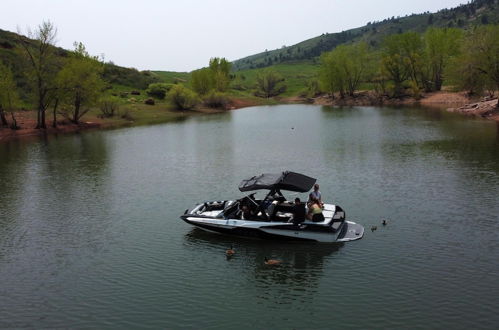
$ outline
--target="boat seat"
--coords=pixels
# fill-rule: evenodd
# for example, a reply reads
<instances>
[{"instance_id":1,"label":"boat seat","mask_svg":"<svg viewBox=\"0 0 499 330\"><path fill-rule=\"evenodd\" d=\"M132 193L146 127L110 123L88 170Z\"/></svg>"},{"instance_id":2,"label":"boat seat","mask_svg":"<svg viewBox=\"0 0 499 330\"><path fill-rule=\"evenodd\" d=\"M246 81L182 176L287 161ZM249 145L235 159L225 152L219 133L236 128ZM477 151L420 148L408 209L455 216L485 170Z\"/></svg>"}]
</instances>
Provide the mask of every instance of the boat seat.
<instances>
[{"instance_id":1,"label":"boat seat","mask_svg":"<svg viewBox=\"0 0 499 330\"><path fill-rule=\"evenodd\" d=\"M325 218L323 214L324 213L317 213L319 214L314 214L312 218L312 222L317 223L323 223L325 222Z\"/></svg>"}]
</instances>

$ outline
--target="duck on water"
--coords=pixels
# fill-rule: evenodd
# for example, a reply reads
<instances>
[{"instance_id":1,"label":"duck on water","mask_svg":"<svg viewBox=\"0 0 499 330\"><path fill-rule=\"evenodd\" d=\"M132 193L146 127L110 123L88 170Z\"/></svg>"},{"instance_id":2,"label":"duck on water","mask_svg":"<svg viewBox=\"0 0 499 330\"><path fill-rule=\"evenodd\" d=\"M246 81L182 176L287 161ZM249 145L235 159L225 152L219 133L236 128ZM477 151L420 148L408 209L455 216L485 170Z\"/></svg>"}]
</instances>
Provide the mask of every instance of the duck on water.
<instances>
[{"instance_id":1,"label":"duck on water","mask_svg":"<svg viewBox=\"0 0 499 330\"><path fill-rule=\"evenodd\" d=\"M354 241L362 238L364 233L364 227L354 222L346 221L346 213L340 206L331 204L324 204L322 216L314 221L301 218L297 220L297 214L302 213L296 211L295 203L288 201L281 191L287 191L304 193L310 191L317 179L295 172L286 171L281 173L261 174L242 181L239 186L240 192L252 192L251 194L236 200L215 201L200 203L190 210L186 210L181 219L190 224L207 231L236 236L248 237L277 240L290 240L311 241L328 243ZM255 197L257 190L268 191L262 200Z\"/></svg>"}]
</instances>

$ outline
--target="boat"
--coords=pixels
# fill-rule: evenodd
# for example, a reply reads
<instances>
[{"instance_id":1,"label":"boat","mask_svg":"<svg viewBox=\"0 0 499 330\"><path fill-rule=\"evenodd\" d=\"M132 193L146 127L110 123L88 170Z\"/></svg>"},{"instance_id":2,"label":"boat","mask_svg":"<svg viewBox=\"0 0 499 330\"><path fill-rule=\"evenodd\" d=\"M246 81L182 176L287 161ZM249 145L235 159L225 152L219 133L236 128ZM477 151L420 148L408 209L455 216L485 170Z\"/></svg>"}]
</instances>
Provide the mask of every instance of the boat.
<instances>
[{"instance_id":1,"label":"boat","mask_svg":"<svg viewBox=\"0 0 499 330\"><path fill-rule=\"evenodd\" d=\"M248 195L236 200L224 200L199 203L192 209L187 209L181 217L186 223L210 232L229 235L262 239L298 241L308 241L326 243L339 243L357 240L362 238L364 233L364 227L354 222L346 220L346 213L340 206L332 204L324 204L320 221L305 220L295 218L295 204L284 197L282 191L301 193L310 192L317 179L295 172L285 171L280 173L266 173L243 180L238 187L241 192L252 192ZM260 199L254 196L261 190L267 191L264 197Z\"/></svg>"}]
</instances>

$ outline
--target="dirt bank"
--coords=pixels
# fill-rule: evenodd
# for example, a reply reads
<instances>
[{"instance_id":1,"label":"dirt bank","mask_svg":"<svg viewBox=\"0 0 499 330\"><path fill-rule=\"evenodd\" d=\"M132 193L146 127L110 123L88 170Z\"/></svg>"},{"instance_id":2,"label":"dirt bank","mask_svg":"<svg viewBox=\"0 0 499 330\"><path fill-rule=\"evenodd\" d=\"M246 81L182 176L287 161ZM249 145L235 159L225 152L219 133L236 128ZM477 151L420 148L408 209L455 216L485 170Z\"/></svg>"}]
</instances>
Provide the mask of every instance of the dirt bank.
<instances>
[{"instance_id":1,"label":"dirt bank","mask_svg":"<svg viewBox=\"0 0 499 330\"><path fill-rule=\"evenodd\" d=\"M385 105L417 105L442 109L453 112L499 121L499 111L496 107L498 101L497 98L486 98L479 100L474 100L468 97L465 92L454 92L442 91L424 94L418 99L411 97L405 97L398 99L392 99L385 96L379 96L371 91L363 91L355 95L355 97L347 97L343 99L337 98L334 99L327 96L322 96L312 99L302 99L303 102L307 102L319 105L346 106L362 106Z\"/></svg>"},{"instance_id":2,"label":"dirt bank","mask_svg":"<svg viewBox=\"0 0 499 330\"><path fill-rule=\"evenodd\" d=\"M362 106L385 105L416 105L433 106L443 108L447 108L450 106L462 106L471 101L469 99L463 91L458 93L443 91L424 94L419 98L410 97L408 96L400 98L390 98L384 95L379 95L372 91L360 91L353 97L349 96L342 99L338 97L334 98L334 99L328 96L321 96L308 100L315 104L322 105L351 106Z\"/></svg>"},{"instance_id":3,"label":"dirt bank","mask_svg":"<svg viewBox=\"0 0 499 330\"><path fill-rule=\"evenodd\" d=\"M52 127L52 120L47 120L47 129L35 129L36 125L36 113L33 111L21 111L15 113L15 118L20 129L14 130L4 127L0 127L0 143L3 142L14 139L27 137L42 136L50 134L61 134L77 132L83 130L94 129L102 127L103 125L102 121L92 119L92 121L83 121L77 125L65 120L58 120L56 128ZM8 117L10 123L10 114Z\"/></svg>"}]
</instances>

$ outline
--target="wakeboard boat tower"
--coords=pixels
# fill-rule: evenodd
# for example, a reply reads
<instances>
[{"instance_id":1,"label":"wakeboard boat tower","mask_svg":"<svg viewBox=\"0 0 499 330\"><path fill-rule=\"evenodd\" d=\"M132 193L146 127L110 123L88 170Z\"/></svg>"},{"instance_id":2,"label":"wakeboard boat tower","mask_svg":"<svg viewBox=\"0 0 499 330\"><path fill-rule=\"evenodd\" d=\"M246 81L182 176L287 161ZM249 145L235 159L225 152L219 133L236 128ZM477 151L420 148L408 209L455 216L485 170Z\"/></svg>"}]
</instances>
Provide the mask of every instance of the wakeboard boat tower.
<instances>
[{"instance_id":1,"label":"wakeboard boat tower","mask_svg":"<svg viewBox=\"0 0 499 330\"><path fill-rule=\"evenodd\" d=\"M288 201L281 191L287 191L303 193L310 191L317 180L296 172L285 171L281 173L261 174L242 181L239 186L240 192L254 192L240 199L206 202L196 205L192 210L186 210L181 219L190 224L207 231L229 235L276 240L292 240L311 241L328 243L354 241L362 238L364 233L364 227L352 221L346 221L346 213L340 206L331 204L324 204L321 221L315 222L307 219L298 223L295 218L294 202ZM268 192L263 199L256 199L255 195L257 190L267 190Z\"/></svg>"}]
</instances>

